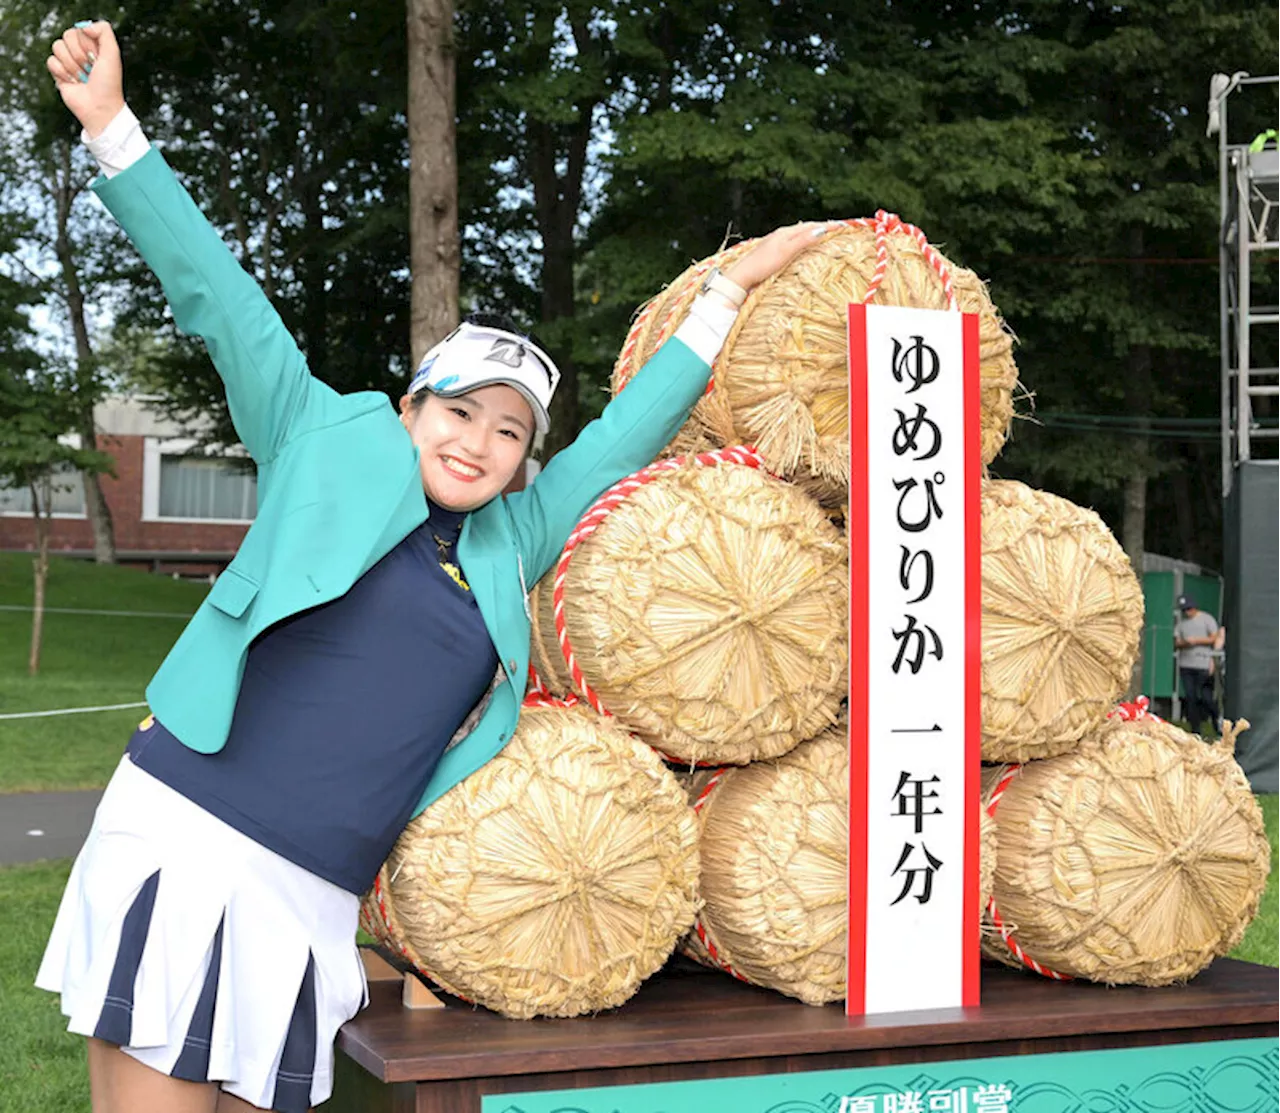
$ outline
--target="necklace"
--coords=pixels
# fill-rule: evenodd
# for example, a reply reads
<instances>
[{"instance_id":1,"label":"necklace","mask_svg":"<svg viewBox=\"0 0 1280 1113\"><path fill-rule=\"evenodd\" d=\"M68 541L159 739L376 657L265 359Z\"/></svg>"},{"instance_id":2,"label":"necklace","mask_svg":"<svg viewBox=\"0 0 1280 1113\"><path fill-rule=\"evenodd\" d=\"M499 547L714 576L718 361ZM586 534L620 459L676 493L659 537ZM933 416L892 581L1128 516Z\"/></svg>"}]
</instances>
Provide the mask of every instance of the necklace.
<instances>
[{"instance_id":1,"label":"necklace","mask_svg":"<svg viewBox=\"0 0 1280 1113\"><path fill-rule=\"evenodd\" d=\"M432 532L431 536L437 546L438 552L438 560L441 567L450 578L464 590L470 592L470 588L463 576L459 565L451 559L453 548L456 542L447 540Z\"/></svg>"}]
</instances>

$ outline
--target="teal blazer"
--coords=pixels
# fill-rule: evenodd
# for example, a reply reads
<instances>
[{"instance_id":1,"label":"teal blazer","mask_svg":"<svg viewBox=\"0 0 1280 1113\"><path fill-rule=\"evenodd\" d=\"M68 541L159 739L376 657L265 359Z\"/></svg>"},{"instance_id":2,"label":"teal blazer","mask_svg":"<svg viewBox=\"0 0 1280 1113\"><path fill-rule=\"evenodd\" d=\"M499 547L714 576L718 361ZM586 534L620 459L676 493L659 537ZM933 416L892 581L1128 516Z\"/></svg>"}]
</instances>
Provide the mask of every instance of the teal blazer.
<instances>
[{"instance_id":1,"label":"teal blazer","mask_svg":"<svg viewBox=\"0 0 1280 1113\"><path fill-rule=\"evenodd\" d=\"M235 428L258 467L258 514L233 561L222 573L151 681L146 694L152 712L184 745L203 753L215 753L226 743L249 645L260 633L289 616L341 596L388 551L429 517L415 448L386 396L375 391L341 395L310 375L304 358L267 299L198 210L157 150L153 150L122 173L92 186L160 280L179 329L202 338L223 381ZM529 666L530 630L523 583L531 585L552 566L573 526L598 495L618 480L648 464L676 432L704 390L711 370L688 346L676 339L668 341L619 396L548 465L525 492L495 499L467 516L459 539L459 559L501 663L501 678L476 726L447 750L418 803L416 814L499 753L515 731Z\"/></svg>"}]
</instances>

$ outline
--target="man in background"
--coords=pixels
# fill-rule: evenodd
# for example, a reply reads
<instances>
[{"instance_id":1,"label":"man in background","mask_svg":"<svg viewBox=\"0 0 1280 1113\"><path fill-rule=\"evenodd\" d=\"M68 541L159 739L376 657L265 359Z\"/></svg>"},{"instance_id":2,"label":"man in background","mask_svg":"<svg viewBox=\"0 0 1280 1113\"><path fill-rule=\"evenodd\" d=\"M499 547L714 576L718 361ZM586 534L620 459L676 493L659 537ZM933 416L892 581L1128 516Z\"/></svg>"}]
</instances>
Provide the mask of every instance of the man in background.
<instances>
[{"instance_id":1,"label":"man in background","mask_svg":"<svg viewBox=\"0 0 1280 1113\"><path fill-rule=\"evenodd\" d=\"M1212 727L1218 721L1213 698L1212 666L1215 642L1219 627L1214 616L1198 608L1194 598L1181 594L1176 602L1182 615L1174 630L1174 642L1177 653L1177 663L1185 700L1185 714L1193 732L1199 734L1202 722L1207 719Z\"/></svg>"}]
</instances>

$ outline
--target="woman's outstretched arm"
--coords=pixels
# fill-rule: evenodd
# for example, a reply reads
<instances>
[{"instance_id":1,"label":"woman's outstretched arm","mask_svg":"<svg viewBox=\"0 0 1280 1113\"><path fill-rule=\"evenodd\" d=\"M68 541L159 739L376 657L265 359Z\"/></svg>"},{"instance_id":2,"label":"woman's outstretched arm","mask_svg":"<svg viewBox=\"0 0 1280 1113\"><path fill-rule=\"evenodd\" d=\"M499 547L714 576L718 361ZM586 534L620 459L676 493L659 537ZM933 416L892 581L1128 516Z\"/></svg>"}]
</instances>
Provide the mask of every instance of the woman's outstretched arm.
<instances>
[{"instance_id":1,"label":"woman's outstretched arm","mask_svg":"<svg viewBox=\"0 0 1280 1113\"><path fill-rule=\"evenodd\" d=\"M658 350L624 389L607 405L601 416L585 427L574 442L556 455L529 488L506 499L531 584L545 573L560 552L573 526L601 493L618 480L648 464L672 438L706 388L712 365L737 311L726 303L715 304L720 296L710 292L699 297L690 315L679 331ZM778 271L833 227L825 222L808 222L773 231L723 274L745 292ZM700 314L699 301L711 302Z\"/></svg>"},{"instance_id":2,"label":"woman's outstretched arm","mask_svg":"<svg viewBox=\"0 0 1280 1113\"><path fill-rule=\"evenodd\" d=\"M202 338L224 383L232 419L244 445L259 464L268 463L296 429L325 421L323 411L338 396L310 376L304 357L267 298L198 209L160 155L144 138L124 100L120 51L110 24L98 22L71 28L53 45L47 66L67 107L75 114L105 173L93 186L161 283L179 329Z\"/></svg>"}]
</instances>

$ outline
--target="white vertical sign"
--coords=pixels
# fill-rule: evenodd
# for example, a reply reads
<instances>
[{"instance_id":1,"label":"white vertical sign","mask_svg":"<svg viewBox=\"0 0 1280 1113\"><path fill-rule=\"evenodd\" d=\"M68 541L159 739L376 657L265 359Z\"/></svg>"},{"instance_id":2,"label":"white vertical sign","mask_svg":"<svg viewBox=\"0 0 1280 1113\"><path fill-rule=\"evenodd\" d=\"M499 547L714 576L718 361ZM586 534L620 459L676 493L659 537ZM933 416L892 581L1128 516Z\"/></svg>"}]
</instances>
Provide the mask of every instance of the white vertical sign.
<instances>
[{"instance_id":1,"label":"white vertical sign","mask_svg":"<svg viewBox=\"0 0 1280 1113\"><path fill-rule=\"evenodd\" d=\"M980 580L978 326L976 314L859 305L850 307L850 676L850 788L849 989L847 1010L851 1015L978 1004L978 766L980 747Z\"/></svg>"}]
</instances>

